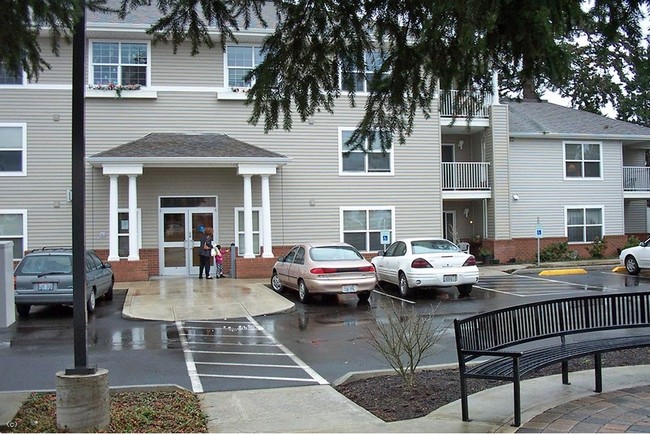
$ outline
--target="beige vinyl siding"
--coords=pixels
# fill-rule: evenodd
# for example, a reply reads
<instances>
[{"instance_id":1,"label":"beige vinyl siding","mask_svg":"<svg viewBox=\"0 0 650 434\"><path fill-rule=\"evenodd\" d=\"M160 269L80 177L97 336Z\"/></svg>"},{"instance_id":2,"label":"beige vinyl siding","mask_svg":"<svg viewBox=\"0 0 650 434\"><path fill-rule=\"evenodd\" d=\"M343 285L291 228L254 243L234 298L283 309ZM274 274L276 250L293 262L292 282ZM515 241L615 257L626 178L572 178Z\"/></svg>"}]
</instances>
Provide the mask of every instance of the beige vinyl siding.
<instances>
[{"instance_id":1,"label":"beige vinyl siding","mask_svg":"<svg viewBox=\"0 0 650 434\"><path fill-rule=\"evenodd\" d=\"M291 244L305 239L318 240L338 240L341 234L339 207L395 207L396 234L402 236L426 233L437 235L441 233L441 211L439 163L439 133L435 120L419 120L414 134L405 146L397 146L394 150L395 176L339 176L339 162L338 127L355 127L354 119L358 119L361 109L350 109L344 101L336 108L336 116L322 114L315 116L313 125L296 123L291 133L276 130L265 135L262 128L248 125L249 109L240 101L220 101L206 93L159 92L154 104L149 101L102 99L88 101L87 131L88 135L87 150L90 155L141 137L151 132L219 132L289 157L293 160L271 177L273 244ZM144 197L156 197L163 191L203 194L209 181L200 180L203 175L186 174L181 171L167 171L163 185L157 188L150 168L138 179L138 201L143 213L143 248L158 242L156 231L148 227L158 221L150 219L151 211L157 212L157 203L142 202ZM234 236L234 207L243 207L243 178L233 173L215 184L212 191L219 191L219 185L227 179L233 185L225 200L219 199L220 239L230 241ZM107 197L102 195L102 204L95 203L93 222L96 227L107 227ZM254 206L261 206L259 177L253 177ZM104 176L96 170L94 175L96 188L108 190L108 180L95 179ZM315 206L308 206L313 198ZM126 196L120 202L126 204Z\"/></svg>"},{"instance_id":2,"label":"beige vinyl siding","mask_svg":"<svg viewBox=\"0 0 650 434\"><path fill-rule=\"evenodd\" d=\"M0 123L25 123L27 130L26 156L27 160L27 176L0 176L0 209L26 209L28 218L28 249L47 245L71 245L71 205L67 200L67 191L71 186L70 95L65 91L52 91L44 92L34 89L0 89ZM17 106L21 106L20 115L15 111ZM54 115L58 115L60 120L54 121Z\"/></svg>"},{"instance_id":3,"label":"beige vinyl siding","mask_svg":"<svg viewBox=\"0 0 650 434\"><path fill-rule=\"evenodd\" d=\"M41 53L43 58L52 67L40 72L38 80L34 84L41 85L65 85L72 86L72 45L63 40L60 41L59 56L56 56L50 49L51 40L44 38L39 38L42 49Z\"/></svg>"},{"instance_id":4,"label":"beige vinyl siding","mask_svg":"<svg viewBox=\"0 0 650 434\"><path fill-rule=\"evenodd\" d=\"M510 239L511 235L509 223L510 215L510 176L508 110L507 105L492 105L491 110L490 125L485 134L490 137L486 140L487 156L486 161L490 162L491 172L492 199L488 203L488 237L496 239Z\"/></svg>"},{"instance_id":5,"label":"beige vinyl siding","mask_svg":"<svg viewBox=\"0 0 650 434\"><path fill-rule=\"evenodd\" d=\"M519 200L512 204L511 222L513 238L534 236L537 218L540 217L545 237L565 237L565 207L604 207L605 235L621 235L624 231L623 225L622 182L621 175L622 159L620 142L602 142L603 179L564 179L564 157L562 140L516 140L511 143L511 186L513 193L518 194Z\"/></svg>"},{"instance_id":6,"label":"beige vinyl siding","mask_svg":"<svg viewBox=\"0 0 650 434\"><path fill-rule=\"evenodd\" d=\"M192 56L189 45L185 44L180 45L175 55L170 44L157 43L151 45L151 86L200 87L223 87L223 53L218 43L213 49L203 46L197 55Z\"/></svg>"}]
</instances>

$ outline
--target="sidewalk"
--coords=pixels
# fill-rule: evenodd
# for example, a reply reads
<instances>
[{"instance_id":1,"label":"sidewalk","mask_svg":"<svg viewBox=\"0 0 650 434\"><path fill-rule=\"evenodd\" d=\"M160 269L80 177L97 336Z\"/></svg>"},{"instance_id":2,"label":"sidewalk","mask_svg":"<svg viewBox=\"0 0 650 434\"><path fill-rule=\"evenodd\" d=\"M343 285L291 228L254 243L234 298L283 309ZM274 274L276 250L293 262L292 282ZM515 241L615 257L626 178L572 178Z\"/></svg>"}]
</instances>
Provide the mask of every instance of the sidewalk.
<instances>
[{"instance_id":1,"label":"sidewalk","mask_svg":"<svg viewBox=\"0 0 650 434\"><path fill-rule=\"evenodd\" d=\"M388 423L381 420L346 398L329 385L206 393L200 394L203 409L208 417L209 432L516 432L517 428L511 426L513 415L512 384L481 391L469 397L471 422L462 422L459 401L446 405L422 418ZM562 385L559 376L536 378L522 382L522 425L519 432L567 432L573 429L584 432L631 430L650 431L650 365L603 369L603 394L593 392L593 371L571 373L571 386ZM235 279L201 280L189 278L154 278L147 282L120 283L116 286L128 290L123 310L123 317L167 321L183 319L209 319L261 315L293 309L294 304L271 290L264 279ZM0 393L0 424L6 426L26 397L27 393ZM481 268L481 275L498 275L507 272L538 272L542 270L519 264L506 264ZM612 260L605 265L617 265Z\"/></svg>"}]
</instances>

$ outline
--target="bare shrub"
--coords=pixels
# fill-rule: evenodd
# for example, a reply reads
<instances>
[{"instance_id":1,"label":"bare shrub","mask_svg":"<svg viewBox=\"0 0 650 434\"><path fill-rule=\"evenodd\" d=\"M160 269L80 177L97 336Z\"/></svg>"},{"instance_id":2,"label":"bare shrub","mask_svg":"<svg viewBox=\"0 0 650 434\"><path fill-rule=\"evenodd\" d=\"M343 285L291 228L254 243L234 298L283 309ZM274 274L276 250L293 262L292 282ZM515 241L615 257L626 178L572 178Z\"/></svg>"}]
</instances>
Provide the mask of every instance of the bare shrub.
<instances>
[{"instance_id":1,"label":"bare shrub","mask_svg":"<svg viewBox=\"0 0 650 434\"><path fill-rule=\"evenodd\" d=\"M379 309L373 311L372 320L374 327L368 327L371 346L388 362L391 367L403 380L407 388L411 388L415 383L417 366L425 359L435 353L435 345L441 338L447 326L440 324L435 324L434 320L439 304L428 314L419 315L415 307L402 305L391 301L390 307L386 309ZM385 311L385 315L380 314Z\"/></svg>"}]
</instances>

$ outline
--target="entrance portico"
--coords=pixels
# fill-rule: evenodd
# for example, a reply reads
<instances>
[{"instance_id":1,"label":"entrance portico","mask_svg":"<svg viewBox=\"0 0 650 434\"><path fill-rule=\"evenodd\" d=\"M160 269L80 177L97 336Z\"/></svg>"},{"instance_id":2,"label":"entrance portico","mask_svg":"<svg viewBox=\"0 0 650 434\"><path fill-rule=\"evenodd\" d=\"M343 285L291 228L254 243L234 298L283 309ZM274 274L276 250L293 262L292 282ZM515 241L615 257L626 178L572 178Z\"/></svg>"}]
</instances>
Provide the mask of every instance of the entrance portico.
<instances>
[{"instance_id":1,"label":"entrance portico","mask_svg":"<svg viewBox=\"0 0 650 434\"><path fill-rule=\"evenodd\" d=\"M108 261L141 261L140 243L145 239L142 249L158 249L160 258L157 272L150 269L148 275L165 274L167 254L171 255L172 247L165 243L165 222L154 216L163 216L162 199L159 199L155 208L145 199L156 193L158 197L205 197L207 189L212 192L212 211L201 208L203 214L214 212L214 218L206 220L207 224L221 222L220 213L234 213L237 220L237 206L227 208L219 202L243 204L243 230L239 229L239 237L235 233L235 228L221 228L221 244L229 246L231 241L238 245L239 255L249 259L256 258L255 243L259 246L262 258L273 258L271 216L271 177L275 175L278 167L288 163L289 158L237 140L222 134L198 134L152 133L142 138L89 157L91 166L101 169L104 176L108 177ZM180 247L189 246L188 274L192 274L192 250L198 246L196 238L201 236L196 223L191 218L179 235ZM234 188L231 182L215 182L214 188L210 188L210 181L217 170L224 174L235 173L242 178L241 189ZM172 187L182 184L185 193L188 167L196 174L197 191L180 194ZM151 230L152 221L158 222L158 243L154 244L145 240L151 238L151 231L143 237L142 230ZM128 177L128 189L120 191L120 177ZM128 204L128 213L119 207L120 199ZM258 192L256 196L262 202L254 205L254 189ZM219 201L218 196L230 197L231 201ZM124 241L128 235L128 254ZM219 236L215 232L215 241L220 243ZM148 179L150 172L159 174ZM149 222L144 226L138 219ZM160 169L164 169L161 183Z\"/></svg>"}]
</instances>

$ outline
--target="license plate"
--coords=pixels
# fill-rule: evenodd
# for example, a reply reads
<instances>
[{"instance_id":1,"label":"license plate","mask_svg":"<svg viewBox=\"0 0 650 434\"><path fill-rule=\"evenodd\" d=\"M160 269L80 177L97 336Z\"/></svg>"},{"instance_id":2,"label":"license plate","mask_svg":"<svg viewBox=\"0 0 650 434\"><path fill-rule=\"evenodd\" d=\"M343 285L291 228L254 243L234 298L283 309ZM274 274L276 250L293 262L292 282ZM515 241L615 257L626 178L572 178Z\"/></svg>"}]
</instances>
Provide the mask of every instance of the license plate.
<instances>
[{"instance_id":1,"label":"license plate","mask_svg":"<svg viewBox=\"0 0 650 434\"><path fill-rule=\"evenodd\" d=\"M52 283L38 283L38 288L37 286L38 291L52 291L54 288L54 284Z\"/></svg>"},{"instance_id":2,"label":"license plate","mask_svg":"<svg viewBox=\"0 0 650 434\"><path fill-rule=\"evenodd\" d=\"M456 282L457 278L457 275L453 274L454 275L443 275L443 282L447 283Z\"/></svg>"},{"instance_id":3,"label":"license plate","mask_svg":"<svg viewBox=\"0 0 650 434\"><path fill-rule=\"evenodd\" d=\"M357 286L355 285L343 285L342 290L343 293L353 293L357 291Z\"/></svg>"}]
</instances>

